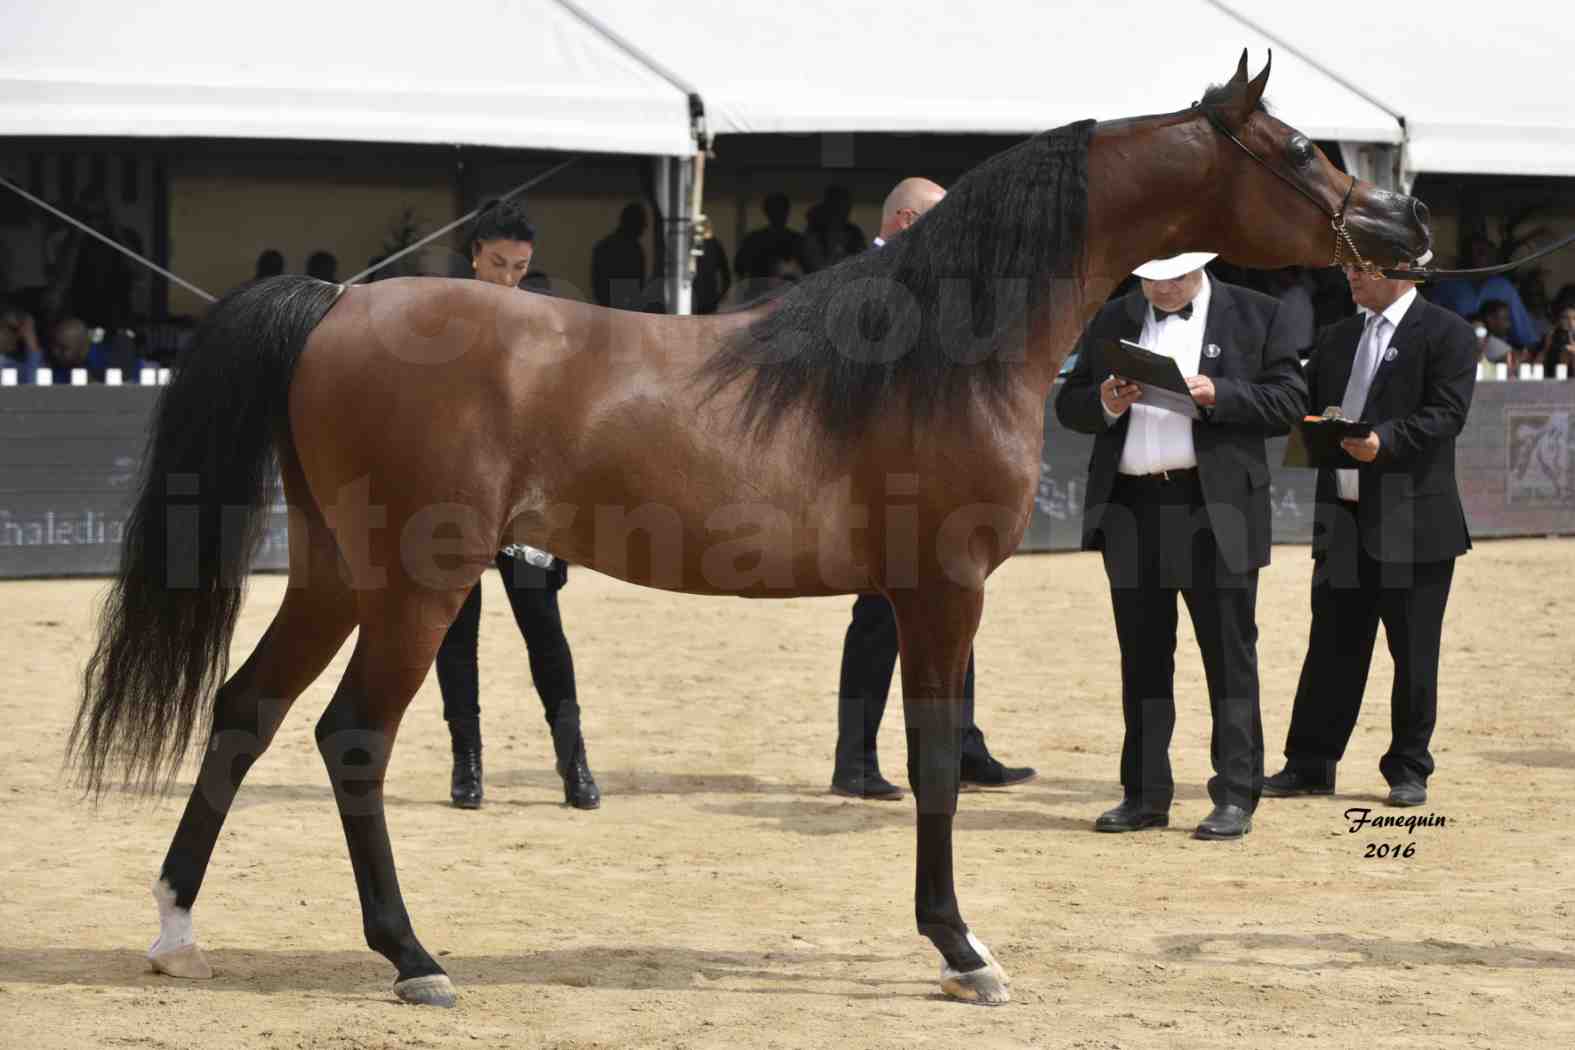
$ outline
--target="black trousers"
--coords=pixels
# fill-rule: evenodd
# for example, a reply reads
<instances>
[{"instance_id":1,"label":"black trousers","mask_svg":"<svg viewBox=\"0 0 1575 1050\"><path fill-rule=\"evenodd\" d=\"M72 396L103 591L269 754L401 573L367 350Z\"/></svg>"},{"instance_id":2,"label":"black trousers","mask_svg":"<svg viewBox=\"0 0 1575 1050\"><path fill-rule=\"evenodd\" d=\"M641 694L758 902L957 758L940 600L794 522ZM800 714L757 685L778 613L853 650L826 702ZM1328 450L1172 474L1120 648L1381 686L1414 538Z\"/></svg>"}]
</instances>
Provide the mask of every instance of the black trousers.
<instances>
[{"instance_id":1,"label":"black trousers","mask_svg":"<svg viewBox=\"0 0 1575 1050\"><path fill-rule=\"evenodd\" d=\"M846 633L839 682L838 730L834 778L856 778L879 771L876 743L899 653L897 622L890 602L882 595L859 595L853 606L852 619ZM964 734L962 752L964 762L985 760L990 757L974 720L974 662L971 650L963 694Z\"/></svg>"},{"instance_id":2,"label":"black trousers","mask_svg":"<svg viewBox=\"0 0 1575 1050\"><path fill-rule=\"evenodd\" d=\"M1214 773L1207 786L1215 804L1234 804L1252 813L1261 795L1264 755L1256 648L1257 569L1235 573L1225 565L1206 515L1196 472L1172 472L1172 481L1118 477L1102 530L1104 561L1110 585L1121 660L1122 697L1125 733L1119 770L1125 796L1161 808L1172 803L1174 786L1168 750L1175 723L1174 677L1178 594L1185 600L1203 658L1213 724L1210 750Z\"/></svg>"},{"instance_id":3,"label":"black trousers","mask_svg":"<svg viewBox=\"0 0 1575 1050\"><path fill-rule=\"evenodd\" d=\"M1380 563L1370 557L1357 541L1354 549L1333 550L1317 563L1311 594L1312 616L1309 643L1295 699L1286 748L1288 762L1317 776L1332 777L1334 766L1341 758L1355 726L1366 686L1379 623L1384 627L1395 670L1391 701L1391 745L1380 761L1380 771L1390 784L1421 779L1424 784L1435 768L1428 746L1436 724L1438 672L1442 625L1454 569L1454 559L1428 563Z\"/></svg>"},{"instance_id":4,"label":"black trousers","mask_svg":"<svg viewBox=\"0 0 1575 1050\"><path fill-rule=\"evenodd\" d=\"M567 580L567 567L560 559L549 569L542 569L514 556L498 553L496 563L517 624L526 643L533 682L542 704L558 761L572 760L580 740L580 717L571 650L563 630L557 594ZM467 598L442 642L435 661L443 702L443 709L456 745L467 742L480 746L478 648L482 602L479 582Z\"/></svg>"}]
</instances>

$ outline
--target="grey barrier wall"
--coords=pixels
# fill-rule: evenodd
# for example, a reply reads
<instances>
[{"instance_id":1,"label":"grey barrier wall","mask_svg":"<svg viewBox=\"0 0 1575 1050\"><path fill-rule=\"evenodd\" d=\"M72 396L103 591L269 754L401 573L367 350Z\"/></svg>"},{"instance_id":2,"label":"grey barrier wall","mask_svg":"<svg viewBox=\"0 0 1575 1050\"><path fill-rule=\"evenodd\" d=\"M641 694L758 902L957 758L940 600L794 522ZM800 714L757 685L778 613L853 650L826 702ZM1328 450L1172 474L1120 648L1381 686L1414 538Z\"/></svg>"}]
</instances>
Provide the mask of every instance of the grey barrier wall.
<instances>
[{"instance_id":1,"label":"grey barrier wall","mask_svg":"<svg viewBox=\"0 0 1575 1050\"><path fill-rule=\"evenodd\" d=\"M0 387L0 578L113 575L118 565L120 542L131 505L152 412L160 391L158 387L93 385L84 387ZM283 569L289 564L281 493L255 564L258 569Z\"/></svg>"},{"instance_id":2,"label":"grey barrier wall","mask_svg":"<svg viewBox=\"0 0 1575 1050\"><path fill-rule=\"evenodd\" d=\"M158 388L130 387L23 387L0 388L0 578L109 575L113 572ZM1478 537L1575 533L1575 381L1479 382L1467 428L1458 441L1458 471L1472 534ZM1049 411L1033 518L1020 549L1026 551L1077 549L1091 439L1059 428ZM1314 472L1281 466L1285 439L1270 444L1275 541L1306 544L1312 534ZM255 567L277 571L288 566L283 507L278 494Z\"/></svg>"}]
</instances>

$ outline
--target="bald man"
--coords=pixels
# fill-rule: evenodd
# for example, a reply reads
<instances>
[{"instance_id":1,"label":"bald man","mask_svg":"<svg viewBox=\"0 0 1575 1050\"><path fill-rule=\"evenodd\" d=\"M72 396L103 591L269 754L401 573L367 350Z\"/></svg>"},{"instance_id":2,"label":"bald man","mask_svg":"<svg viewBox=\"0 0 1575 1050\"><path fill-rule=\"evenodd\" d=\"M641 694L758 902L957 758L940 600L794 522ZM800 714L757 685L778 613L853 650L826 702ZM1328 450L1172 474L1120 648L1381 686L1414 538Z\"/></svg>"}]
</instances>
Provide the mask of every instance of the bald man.
<instances>
[{"instance_id":1,"label":"bald man","mask_svg":"<svg viewBox=\"0 0 1575 1050\"><path fill-rule=\"evenodd\" d=\"M937 183L921 177L910 177L899 182L888 195L883 205L881 229L873 244L878 249L892 238L911 226L928 210L943 199L946 191Z\"/></svg>"},{"instance_id":2,"label":"bald man","mask_svg":"<svg viewBox=\"0 0 1575 1050\"><path fill-rule=\"evenodd\" d=\"M878 593L857 598L845 639L839 687L838 735L831 792L848 797L893 802L902 799L902 791L883 777L879 769L876 742L898 655L897 625L889 601ZM971 652L964 688L964 738L961 751L961 783L966 788L1002 788L1031 780L1037 773L1032 767L1006 767L990 754L981 731L974 725L974 666ZM905 178L888 195L883 206L881 228L871 250L877 250L917 222L921 216L945 197L945 189L927 178Z\"/></svg>"}]
</instances>

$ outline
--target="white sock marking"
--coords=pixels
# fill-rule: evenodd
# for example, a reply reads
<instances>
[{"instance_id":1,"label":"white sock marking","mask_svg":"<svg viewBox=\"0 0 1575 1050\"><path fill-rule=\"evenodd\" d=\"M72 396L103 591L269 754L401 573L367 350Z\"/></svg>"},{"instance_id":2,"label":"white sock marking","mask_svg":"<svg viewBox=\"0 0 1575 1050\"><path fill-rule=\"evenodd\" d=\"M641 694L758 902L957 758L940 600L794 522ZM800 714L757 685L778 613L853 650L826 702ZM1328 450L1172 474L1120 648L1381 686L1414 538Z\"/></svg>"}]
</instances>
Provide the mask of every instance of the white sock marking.
<instances>
[{"instance_id":1,"label":"white sock marking","mask_svg":"<svg viewBox=\"0 0 1575 1050\"><path fill-rule=\"evenodd\" d=\"M147 953L151 957L195 943L191 910L177 907L175 891L162 876L153 884L152 893L158 907L160 919L160 934Z\"/></svg>"}]
</instances>

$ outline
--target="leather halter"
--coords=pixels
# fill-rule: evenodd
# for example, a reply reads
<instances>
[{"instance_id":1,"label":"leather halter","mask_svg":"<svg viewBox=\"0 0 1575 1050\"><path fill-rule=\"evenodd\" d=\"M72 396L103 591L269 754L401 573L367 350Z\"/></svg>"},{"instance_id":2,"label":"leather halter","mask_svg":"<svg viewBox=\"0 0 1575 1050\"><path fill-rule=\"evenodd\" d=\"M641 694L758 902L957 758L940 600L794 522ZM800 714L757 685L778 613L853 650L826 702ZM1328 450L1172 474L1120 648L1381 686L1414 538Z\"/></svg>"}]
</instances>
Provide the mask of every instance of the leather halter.
<instances>
[{"instance_id":1,"label":"leather halter","mask_svg":"<svg viewBox=\"0 0 1575 1050\"><path fill-rule=\"evenodd\" d=\"M1335 236L1333 265L1342 265L1342 251L1348 249L1356 267L1373 279L1386 278L1420 283L1441 279L1485 277L1500 274L1540 259L1575 243L1575 233L1539 251L1506 263L1486 267L1459 269L1416 267L1403 269L1378 267L1363 258L1346 229L1344 215L1358 179L1352 175L1338 210L1332 211L1306 188L1272 165L1243 142L1227 127L1212 108L1194 102L1194 108L1200 109L1211 125L1261 166L1309 200L1329 217Z\"/></svg>"},{"instance_id":2,"label":"leather halter","mask_svg":"<svg viewBox=\"0 0 1575 1050\"><path fill-rule=\"evenodd\" d=\"M1348 176L1350 181L1338 209L1331 211L1326 204L1306 188L1263 158L1233 133L1211 107L1196 102L1193 107L1200 110L1212 126L1253 160L1311 202L1328 217L1335 236L1332 265L1343 266L1343 252L1348 250L1352 260L1358 269L1376 278L1381 271L1373 264L1363 258L1347 231L1344 216L1357 181L1356 176Z\"/></svg>"}]
</instances>

